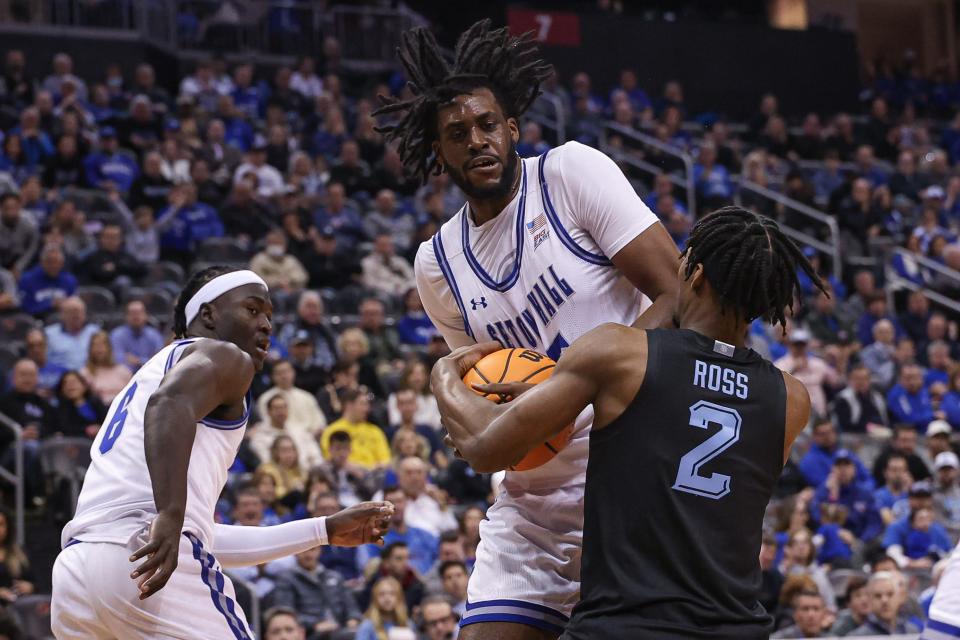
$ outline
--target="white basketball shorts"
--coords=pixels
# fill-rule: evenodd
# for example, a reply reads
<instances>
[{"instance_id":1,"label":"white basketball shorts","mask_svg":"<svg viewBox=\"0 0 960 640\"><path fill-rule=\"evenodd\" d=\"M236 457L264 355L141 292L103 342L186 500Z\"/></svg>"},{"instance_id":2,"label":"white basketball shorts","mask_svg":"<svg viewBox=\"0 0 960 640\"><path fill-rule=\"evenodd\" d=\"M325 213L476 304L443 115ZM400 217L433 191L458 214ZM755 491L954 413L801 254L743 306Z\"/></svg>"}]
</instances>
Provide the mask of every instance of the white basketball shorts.
<instances>
[{"instance_id":1,"label":"white basketball shorts","mask_svg":"<svg viewBox=\"0 0 960 640\"><path fill-rule=\"evenodd\" d=\"M485 622L512 622L530 625L558 634L562 632L579 597L579 588L583 514L584 484L535 491L529 490L518 491L505 482L502 491L480 525L481 540L476 553L476 563L468 584L468 598L461 626Z\"/></svg>"},{"instance_id":2,"label":"white basketball shorts","mask_svg":"<svg viewBox=\"0 0 960 640\"><path fill-rule=\"evenodd\" d=\"M960 544L954 550L946 568L939 582L930 608L929 617L924 630L921 635L921 640L957 640L960 636Z\"/></svg>"},{"instance_id":3,"label":"white basketball shorts","mask_svg":"<svg viewBox=\"0 0 960 640\"><path fill-rule=\"evenodd\" d=\"M127 545L98 542L71 542L59 555L54 565L51 612L53 633L58 640L139 640L168 639L199 640L255 640L236 598L234 588L216 560L193 534L184 533L181 541L178 567L163 589L143 601L139 601L137 583L129 575L140 562L130 563L129 556L138 548L136 538Z\"/></svg>"}]
</instances>

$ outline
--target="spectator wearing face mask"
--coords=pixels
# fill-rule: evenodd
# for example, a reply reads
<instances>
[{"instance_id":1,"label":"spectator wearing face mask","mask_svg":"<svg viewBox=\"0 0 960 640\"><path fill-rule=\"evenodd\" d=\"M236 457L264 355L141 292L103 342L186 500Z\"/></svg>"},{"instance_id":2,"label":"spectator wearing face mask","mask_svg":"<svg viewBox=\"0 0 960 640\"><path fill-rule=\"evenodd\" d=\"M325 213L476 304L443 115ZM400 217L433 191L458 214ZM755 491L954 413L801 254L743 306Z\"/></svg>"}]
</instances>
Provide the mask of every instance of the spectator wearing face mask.
<instances>
[{"instance_id":1,"label":"spectator wearing face mask","mask_svg":"<svg viewBox=\"0 0 960 640\"><path fill-rule=\"evenodd\" d=\"M283 230L275 229L268 233L264 250L256 254L250 262L250 269L262 277L269 287L272 293L282 293L288 295L298 292L306 286L308 279L308 274L298 259L287 252L287 240Z\"/></svg>"}]
</instances>

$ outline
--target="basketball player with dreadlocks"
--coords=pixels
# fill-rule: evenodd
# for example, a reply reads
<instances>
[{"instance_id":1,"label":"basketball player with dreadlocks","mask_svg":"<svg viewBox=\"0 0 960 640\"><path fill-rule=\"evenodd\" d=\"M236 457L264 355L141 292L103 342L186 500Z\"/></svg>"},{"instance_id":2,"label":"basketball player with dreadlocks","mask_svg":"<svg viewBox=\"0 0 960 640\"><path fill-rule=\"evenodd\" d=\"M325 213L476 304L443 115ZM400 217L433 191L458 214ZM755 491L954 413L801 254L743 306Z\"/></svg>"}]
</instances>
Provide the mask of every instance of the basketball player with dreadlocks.
<instances>
[{"instance_id":1,"label":"basketball player with dreadlocks","mask_svg":"<svg viewBox=\"0 0 960 640\"><path fill-rule=\"evenodd\" d=\"M539 93L539 85L552 71L526 37L514 37L482 20L460 36L452 61L447 62L428 30L406 32L399 52L414 97L407 101L391 101L378 114L400 118L381 129L398 144L406 169L424 179L432 172L445 171L467 196L467 203L431 240L420 247L415 263L418 288L426 312L452 348L494 339L504 346L531 348L557 358L576 338L604 322L634 323L649 303L639 322L649 328L672 323L678 250L654 214L642 203L620 170L605 154L576 142L567 143L539 157L521 160L515 150L519 137L518 119ZM579 419L571 443L549 463L527 472L508 471L498 498L484 520L460 638L514 640L557 638L578 598L583 517L582 503L587 437L591 414L588 409ZM518 388L508 387L499 390L515 394Z\"/></svg>"},{"instance_id":2,"label":"basketball player with dreadlocks","mask_svg":"<svg viewBox=\"0 0 960 640\"><path fill-rule=\"evenodd\" d=\"M252 271L212 267L194 274L181 294L174 311L174 331L178 338L148 361L117 396L91 448L91 459L74 519L62 531L62 551L53 567L52 628L56 638L134 639L165 638L221 640L225 638L254 639L229 580L220 567L257 565L323 544L352 545L381 541L393 508L387 503L363 503L326 518L313 518L265 528L214 524L214 509L243 436L251 404L249 389L254 373L262 367L270 343L272 307L265 282Z\"/></svg>"},{"instance_id":3,"label":"basketball player with dreadlocks","mask_svg":"<svg viewBox=\"0 0 960 640\"><path fill-rule=\"evenodd\" d=\"M810 402L804 385L743 345L748 328L755 317L784 325L784 311L799 293L798 267L822 288L815 272L796 247L771 219L731 206L708 215L695 226L677 272L682 283L674 311L679 329L644 330L607 323L585 334L569 348L550 378L507 404L495 405L465 387L460 378L483 356L501 347L492 342L461 348L437 364L431 379L449 435L465 458L479 471L491 471L516 463L531 449L563 429L590 403L594 408L586 482L581 599L562 638L566 640L618 640L716 638L752 640L769 637L774 622L757 599L762 577L758 561L764 512L793 442L809 418Z\"/></svg>"}]
</instances>

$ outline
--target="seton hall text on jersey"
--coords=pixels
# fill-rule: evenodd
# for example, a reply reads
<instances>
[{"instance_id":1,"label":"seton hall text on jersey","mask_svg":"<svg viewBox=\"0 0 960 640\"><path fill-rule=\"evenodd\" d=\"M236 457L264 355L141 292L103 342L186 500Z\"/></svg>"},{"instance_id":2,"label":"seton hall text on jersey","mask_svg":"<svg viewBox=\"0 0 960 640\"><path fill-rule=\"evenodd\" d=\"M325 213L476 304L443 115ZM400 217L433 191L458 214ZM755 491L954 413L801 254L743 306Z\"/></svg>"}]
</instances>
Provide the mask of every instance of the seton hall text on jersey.
<instances>
[{"instance_id":1,"label":"seton hall text on jersey","mask_svg":"<svg viewBox=\"0 0 960 640\"><path fill-rule=\"evenodd\" d=\"M575 292L565 279L556 273L554 266L550 265L545 272L541 273L526 294L527 305L519 315L486 324L486 331L491 339L499 342L507 348L522 347L533 349L540 348L542 341L538 339L540 332L537 325L537 320L544 329L556 315L558 310Z\"/></svg>"}]
</instances>

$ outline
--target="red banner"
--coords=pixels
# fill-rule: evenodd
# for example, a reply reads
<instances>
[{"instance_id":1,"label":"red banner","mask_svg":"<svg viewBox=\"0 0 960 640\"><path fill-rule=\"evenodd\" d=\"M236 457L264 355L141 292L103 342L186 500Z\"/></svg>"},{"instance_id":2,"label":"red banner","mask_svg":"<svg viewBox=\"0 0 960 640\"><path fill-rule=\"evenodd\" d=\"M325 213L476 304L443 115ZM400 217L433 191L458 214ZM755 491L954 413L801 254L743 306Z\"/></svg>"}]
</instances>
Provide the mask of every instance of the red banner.
<instances>
[{"instance_id":1,"label":"red banner","mask_svg":"<svg viewBox=\"0 0 960 640\"><path fill-rule=\"evenodd\" d=\"M580 46L581 42L580 29L580 16L574 13L550 11L540 11L509 8L507 14L510 32L516 35L531 31L536 41L549 45L564 46Z\"/></svg>"}]
</instances>

